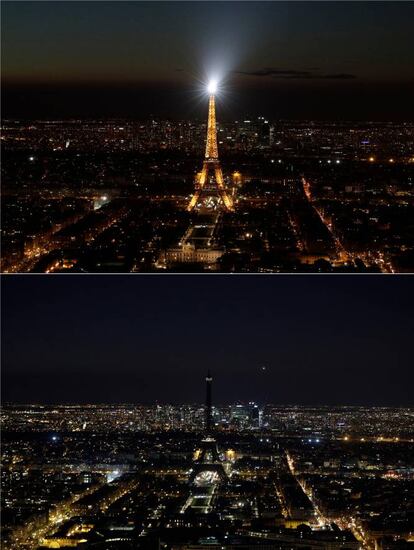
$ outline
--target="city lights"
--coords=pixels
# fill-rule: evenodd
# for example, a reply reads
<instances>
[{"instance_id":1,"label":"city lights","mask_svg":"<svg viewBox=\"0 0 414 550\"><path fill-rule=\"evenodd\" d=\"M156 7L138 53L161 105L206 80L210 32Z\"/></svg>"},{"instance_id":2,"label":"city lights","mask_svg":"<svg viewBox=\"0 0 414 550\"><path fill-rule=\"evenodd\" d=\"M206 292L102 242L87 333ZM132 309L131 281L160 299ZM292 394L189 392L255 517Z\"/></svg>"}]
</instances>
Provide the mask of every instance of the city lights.
<instances>
[{"instance_id":1,"label":"city lights","mask_svg":"<svg viewBox=\"0 0 414 550\"><path fill-rule=\"evenodd\" d=\"M412 348L414 297L414 158L412 2L255 2L4 2L2 6L3 114L1 124L1 221L2 318L1 491L1 546L8 550L70 549L89 550L414 550L414 422Z\"/></svg>"},{"instance_id":2,"label":"city lights","mask_svg":"<svg viewBox=\"0 0 414 550\"><path fill-rule=\"evenodd\" d=\"M395 273L414 269L409 220L409 210L414 191L411 184L413 124L407 123L344 123L309 121L276 121L264 116L242 116L235 120L222 120L216 109L216 94L208 96L207 132L205 120L123 120L37 121L35 127L19 120L10 120L2 132L3 157L9 159L4 164L3 183L10 188L3 206L2 265L4 272L109 272L115 267L120 272L168 272L184 268L213 272L235 269L227 260L236 257L237 270L262 272ZM21 166L21 151L27 151L25 167ZM145 231L146 220L151 224L153 236ZM187 184L194 176L194 187L191 195ZM203 109L207 107L206 94L202 93ZM70 144L70 154L64 153L67 140ZM267 215L278 205L277 216ZM184 219L186 208L192 219ZM370 176L365 171L367 162L370 166ZM362 200L366 206L362 212L359 206ZM168 234L169 246L162 246ZM392 221L399 218L398 229Z\"/></svg>"},{"instance_id":3,"label":"city lights","mask_svg":"<svg viewBox=\"0 0 414 550\"><path fill-rule=\"evenodd\" d=\"M163 525L169 526L163 537L171 536L177 546L177 532L183 545L188 542L186 530L213 528L221 541L243 540L245 544L263 539L284 542L290 549L311 541L335 550L363 548L369 550L381 531L389 533L402 544L410 528L406 513L413 500L407 491L412 463L411 440L401 435L410 431L411 410L402 408L264 406L260 433L265 435L258 440L259 419L255 403L216 406L211 401L212 375L206 378L206 404L153 405L4 406L3 411L4 428L14 437L3 442L3 472L7 473L3 493L12 514L18 511L21 494L40 512L24 522L20 514L8 530L8 548L16 550L31 543L53 548L64 543L68 546L99 540L145 541ZM38 445L44 434L58 427L65 432L61 453ZM134 454L123 455L122 465L113 465L111 455L102 455L109 441L115 457L130 445L131 437L142 462L137 471ZM343 430L351 425L357 442L363 440L364 446L350 444ZM47 460L47 469L38 471L39 460ZM322 435L304 439L307 429ZM69 495L55 503L57 490ZM390 451L397 443L400 450L394 459ZM87 434L82 428L86 418L88 427ZM178 428L181 437L172 436ZM392 519L398 517L398 529ZM224 520L217 519L218 509ZM247 526L240 527L240 517ZM135 518L139 510L139 523Z\"/></svg>"}]
</instances>

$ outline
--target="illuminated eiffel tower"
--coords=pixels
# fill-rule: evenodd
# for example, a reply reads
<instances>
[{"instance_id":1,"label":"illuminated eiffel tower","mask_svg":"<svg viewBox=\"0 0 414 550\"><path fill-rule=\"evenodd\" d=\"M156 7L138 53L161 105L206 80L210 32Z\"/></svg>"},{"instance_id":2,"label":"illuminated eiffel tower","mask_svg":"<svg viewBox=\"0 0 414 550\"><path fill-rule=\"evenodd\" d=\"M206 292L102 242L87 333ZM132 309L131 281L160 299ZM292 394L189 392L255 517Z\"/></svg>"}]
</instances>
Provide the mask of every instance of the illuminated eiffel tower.
<instances>
[{"instance_id":1,"label":"illuminated eiffel tower","mask_svg":"<svg viewBox=\"0 0 414 550\"><path fill-rule=\"evenodd\" d=\"M222 171L218 157L217 134L215 108L215 99L216 85L213 81L209 86L208 90L210 94L209 103L207 138L206 148L202 171L197 174L196 179L195 191L187 207L188 211L192 211L197 204L203 191L210 180L209 175L212 171L212 178L217 190L217 192L227 210L232 211L234 208L232 199L226 191Z\"/></svg>"}]
</instances>

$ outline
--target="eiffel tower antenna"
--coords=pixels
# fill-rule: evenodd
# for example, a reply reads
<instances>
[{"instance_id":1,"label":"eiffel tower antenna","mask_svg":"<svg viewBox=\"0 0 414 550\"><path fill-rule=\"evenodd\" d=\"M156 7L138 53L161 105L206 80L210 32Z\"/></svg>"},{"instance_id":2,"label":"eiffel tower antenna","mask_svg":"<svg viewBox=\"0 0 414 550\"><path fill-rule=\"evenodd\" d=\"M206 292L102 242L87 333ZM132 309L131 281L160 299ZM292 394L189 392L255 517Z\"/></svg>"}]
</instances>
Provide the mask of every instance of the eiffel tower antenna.
<instances>
[{"instance_id":1,"label":"eiffel tower antenna","mask_svg":"<svg viewBox=\"0 0 414 550\"><path fill-rule=\"evenodd\" d=\"M222 200L227 210L231 211L234 210L233 200L226 191L222 172L218 156L217 133L215 107L215 94L217 90L217 81L211 80L208 86L208 91L210 95L209 100L208 126L207 133L207 138L205 156L203 163L202 171L197 174L196 181L196 189L187 207L188 212L193 210L197 204L203 189L208 181L209 172L212 171L214 174L214 180L218 194Z\"/></svg>"}]
</instances>

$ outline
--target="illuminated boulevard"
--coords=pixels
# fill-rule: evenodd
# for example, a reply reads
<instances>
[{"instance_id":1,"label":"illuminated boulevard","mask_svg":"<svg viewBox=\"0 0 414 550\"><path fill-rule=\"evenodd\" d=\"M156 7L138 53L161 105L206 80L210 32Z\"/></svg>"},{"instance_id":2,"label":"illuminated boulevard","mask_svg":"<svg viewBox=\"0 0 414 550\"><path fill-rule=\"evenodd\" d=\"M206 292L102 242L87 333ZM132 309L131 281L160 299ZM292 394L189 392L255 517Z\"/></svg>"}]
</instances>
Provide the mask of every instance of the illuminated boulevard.
<instances>
[{"instance_id":1,"label":"illuminated boulevard","mask_svg":"<svg viewBox=\"0 0 414 550\"><path fill-rule=\"evenodd\" d=\"M304 193L307 199L334 240L338 258L340 263L354 262L358 257L367 261L367 263L374 260L375 262L383 273L394 273L391 263L385 261L383 255L379 253L375 255L369 252L365 254L361 254L357 255L349 252L345 248L338 237L335 234L331 222L326 219L321 209L318 209L316 202L312 200L311 185L309 181L302 177L302 181Z\"/></svg>"}]
</instances>

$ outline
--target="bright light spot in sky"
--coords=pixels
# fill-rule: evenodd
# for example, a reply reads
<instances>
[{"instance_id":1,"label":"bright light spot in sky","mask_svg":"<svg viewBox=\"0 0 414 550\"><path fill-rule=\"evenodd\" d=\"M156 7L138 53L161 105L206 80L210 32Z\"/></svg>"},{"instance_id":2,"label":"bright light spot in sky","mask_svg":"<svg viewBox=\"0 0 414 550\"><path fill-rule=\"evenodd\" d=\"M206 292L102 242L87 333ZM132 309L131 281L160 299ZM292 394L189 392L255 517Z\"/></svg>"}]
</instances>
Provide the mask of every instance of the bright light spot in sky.
<instances>
[{"instance_id":1,"label":"bright light spot in sky","mask_svg":"<svg viewBox=\"0 0 414 550\"><path fill-rule=\"evenodd\" d=\"M208 92L211 94L215 94L217 90L217 82L214 78L212 81L211 79L208 85Z\"/></svg>"}]
</instances>

